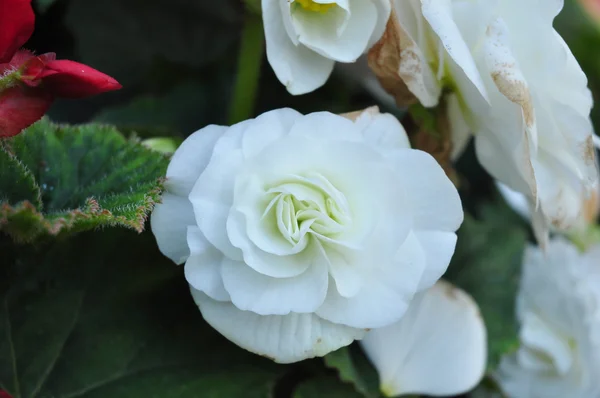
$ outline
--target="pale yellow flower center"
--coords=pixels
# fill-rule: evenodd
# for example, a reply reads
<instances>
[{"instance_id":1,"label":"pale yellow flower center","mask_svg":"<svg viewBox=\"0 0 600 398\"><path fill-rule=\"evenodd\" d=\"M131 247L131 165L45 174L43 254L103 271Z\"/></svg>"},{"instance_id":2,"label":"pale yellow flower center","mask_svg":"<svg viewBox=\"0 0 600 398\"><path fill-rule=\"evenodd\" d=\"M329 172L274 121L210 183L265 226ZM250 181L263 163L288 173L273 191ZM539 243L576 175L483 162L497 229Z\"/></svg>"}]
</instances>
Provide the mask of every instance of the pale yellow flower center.
<instances>
[{"instance_id":1,"label":"pale yellow flower center","mask_svg":"<svg viewBox=\"0 0 600 398\"><path fill-rule=\"evenodd\" d=\"M316 1L310 0L295 0L294 2L299 4L306 10L314 12L325 13L330 9L336 6L336 3L322 4L314 2Z\"/></svg>"}]
</instances>

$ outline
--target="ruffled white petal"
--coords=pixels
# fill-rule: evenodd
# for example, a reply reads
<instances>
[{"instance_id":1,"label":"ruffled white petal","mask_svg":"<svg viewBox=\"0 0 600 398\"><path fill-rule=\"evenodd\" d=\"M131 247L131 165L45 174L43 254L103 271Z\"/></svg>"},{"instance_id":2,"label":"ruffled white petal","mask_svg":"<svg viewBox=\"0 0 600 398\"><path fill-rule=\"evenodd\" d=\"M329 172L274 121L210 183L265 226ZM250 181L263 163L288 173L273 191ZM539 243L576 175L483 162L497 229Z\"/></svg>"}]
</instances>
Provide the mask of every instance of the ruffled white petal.
<instances>
[{"instance_id":1,"label":"ruffled white petal","mask_svg":"<svg viewBox=\"0 0 600 398\"><path fill-rule=\"evenodd\" d=\"M224 259L221 270L225 288L231 296L231 300L237 308L255 313L259 315L285 315L291 312L306 313L314 312L324 301L328 288L328 275L326 265L319 257L315 257L306 272L294 277L286 278L274 278L263 275L255 271L243 262L238 262Z\"/></svg>"},{"instance_id":2,"label":"ruffled white petal","mask_svg":"<svg viewBox=\"0 0 600 398\"><path fill-rule=\"evenodd\" d=\"M231 303L219 302L212 300L200 292L192 289L192 294L196 303L199 307L205 320L213 327L231 341L243 348L257 354L271 359L279 363L291 363L314 357L320 357L350 344L356 339L362 338L366 332L360 329L356 329L326 321L313 314L297 314L260 316L249 311L241 311Z\"/></svg>"}]
</instances>

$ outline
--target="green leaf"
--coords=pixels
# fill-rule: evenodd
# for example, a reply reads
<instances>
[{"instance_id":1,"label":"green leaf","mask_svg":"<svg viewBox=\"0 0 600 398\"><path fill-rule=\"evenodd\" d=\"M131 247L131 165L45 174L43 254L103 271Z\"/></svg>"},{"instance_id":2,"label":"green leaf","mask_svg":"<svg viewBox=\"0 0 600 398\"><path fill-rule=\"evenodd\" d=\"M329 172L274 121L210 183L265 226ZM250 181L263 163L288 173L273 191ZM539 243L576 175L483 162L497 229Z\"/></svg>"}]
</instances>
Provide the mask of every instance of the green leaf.
<instances>
[{"instance_id":1,"label":"green leaf","mask_svg":"<svg viewBox=\"0 0 600 398\"><path fill-rule=\"evenodd\" d=\"M66 23L77 39L77 48L82 61L114 77L127 87L138 82L147 85L147 67L157 60L165 60L172 63L194 67L204 66L216 60L227 52L239 36L239 19L242 8L237 0L220 0L216 1L198 0L193 1L185 0L79 0L69 2L66 17Z\"/></svg>"},{"instance_id":2,"label":"green leaf","mask_svg":"<svg viewBox=\"0 0 600 398\"><path fill-rule=\"evenodd\" d=\"M0 192L9 192L8 196L0 199L0 230L8 233L19 241L31 241L41 236L73 233L104 226L122 226L141 232L148 214L159 199L168 161L163 155L145 148L137 142L128 140L112 127L93 124L74 127L57 125L43 119L10 141L6 152L2 152L0 162L10 162L9 167L0 169Z\"/></svg>"},{"instance_id":3,"label":"green leaf","mask_svg":"<svg viewBox=\"0 0 600 398\"><path fill-rule=\"evenodd\" d=\"M459 286L473 296L480 308L488 331L488 343L489 347L488 364L491 369L498 363L500 356L518 345L517 334L518 327L515 314L515 300L519 285L522 256L527 237L527 231L521 223L514 222L516 216L504 205L488 206L482 208L480 221L467 214L465 220L458 233L458 241L456 251L450 266L444 278Z\"/></svg>"},{"instance_id":4,"label":"green leaf","mask_svg":"<svg viewBox=\"0 0 600 398\"><path fill-rule=\"evenodd\" d=\"M368 384L364 376L361 372L367 373L368 368L372 368L365 356L358 358L353 356L349 347L344 347L325 356L324 358L326 366L337 370L341 380L354 386L355 390L366 397L378 396L378 391L377 382ZM377 376L375 375L375 381Z\"/></svg>"},{"instance_id":5,"label":"green leaf","mask_svg":"<svg viewBox=\"0 0 600 398\"><path fill-rule=\"evenodd\" d=\"M309 380L301 384L297 389L294 395L294 398L358 398L362 396L349 385L341 382L331 377L317 377Z\"/></svg>"},{"instance_id":6,"label":"green leaf","mask_svg":"<svg viewBox=\"0 0 600 398\"><path fill-rule=\"evenodd\" d=\"M181 268L174 265L158 252L151 234L136 235L123 229L108 232L85 233L59 244L54 243L35 249L29 246L21 247L0 285L0 389L5 389L16 398L138 398L155 397L168 398L223 397L268 398L276 380L288 369L245 351L230 343L206 324L192 299Z\"/></svg>"},{"instance_id":7,"label":"green leaf","mask_svg":"<svg viewBox=\"0 0 600 398\"><path fill-rule=\"evenodd\" d=\"M0 204L5 203L19 203L25 201L32 203L37 206L41 206L41 192L35 181L34 177L27 167L12 154L4 150L0 147L0 187L3 187L0 191Z\"/></svg>"}]
</instances>

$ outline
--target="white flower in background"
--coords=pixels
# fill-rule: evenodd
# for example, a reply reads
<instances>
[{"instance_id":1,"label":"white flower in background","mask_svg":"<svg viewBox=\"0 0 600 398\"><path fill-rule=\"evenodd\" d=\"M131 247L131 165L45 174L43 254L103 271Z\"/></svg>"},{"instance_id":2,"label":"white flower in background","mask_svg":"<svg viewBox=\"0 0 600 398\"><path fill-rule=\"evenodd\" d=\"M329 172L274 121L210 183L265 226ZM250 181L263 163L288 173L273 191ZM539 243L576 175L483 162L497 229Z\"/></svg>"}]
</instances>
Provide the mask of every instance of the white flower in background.
<instances>
[{"instance_id":1,"label":"white flower in background","mask_svg":"<svg viewBox=\"0 0 600 398\"><path fill-rule=\"evenodd\" d=\"M262 8L268 60L278 78L287 88L290 93L295 95L308 93L322 86L327 80L333 69L335 62L351 63L364 53L381 37L390 14L391 6L388 0L262 0Z\"/></svg>"},{"instance_id":2,"label":"white flower in background","mask_svg":"<svg viewBox=\"0 0 600 398\"><path fill-rule=\"evenodd\" d=\"M400 319L416 293L433 285L446 270L455 247L457 230L463 218L460 199L455 188L432 157L424 152L410 149L405 131L392 115L365 112L354 121L324 111L304 116L291 109L279 109L229 127L209 126L191 135L175 153L167 172L167 191L152 215L152 229L162 252L177 263L185 263L185 274L193 295L206 321L226 337L246 349L284 363L327 354L364 336L366 329L386 326Z\"/></svg>"},{"instance_id":3,"label":"white flower in background","mask_svg":"<svg viewBox=\"0 0 600 398\"><path fill-rule=\"evenodd\" d=\"M525 194L535 205L545 223L546 235L549 223L560 229L570 228L576 222L581 210L581 197L590 193L597 184L597 173L592 138L593 129L589 117L592 101L586 77L567 46L552 26L553 19L562 8L564 0L395 0L393 13L387 29L392 29L394 34L386 34L383 41L396 39L400 58L397 75L424 106L437 106L443 85L455 91L449 98L450 119L455 137L468 138L467 128L474 133L476 149L479 160L489 173L512 189ZM373 49L378 51L385 45L379 42Z\"/></svg>"},{"instance_id":4,"label":"white flower in background","mask_svg":"<svg viewBox=\"0 0 600 398\"><path fill-rule=\"evenodd\" d=\"M381 391L389 397L407 394L420 394L438 396L447 396L461 394L469 391L477 385L485 373L487 357L487 336L486 329L477 305L473 299L463 291L444 281L440 280L431 288L415 297L404 317L392 325L369 332L361 342L363 349L379 373Z\"/></svg>"},{"instance_id":5,"label":"white flower in background","mask_svg":"<svg viewBox=\"0 0 600 398\"><path fill-rule=\"evenodd\" d=\"M524 257L523 274L517 300L517 314L521 325L520 334L520 347L515 353L505 356L501 362L497 375L501 387L510 398L600 398L600 385L598 379L600 365L600 246L595 247L583 254L579 253L574 245L562 239L553 239L544 253L537 247L528 247Z\"/></svg>"},{"instance_id":6,"label":"white flower in background","mask_svg":"<svg viewBox=\"0 0 600 398\"><path fill-rule=\"evenodd\" d=\"M554 230L552 226L548 227L544 218L539 209L535 210L535 205L526 196L519 192L513 190L502 183L496 182L497 188L510 207L524 219L532 222L534 232L541 246L544 247L547 245L548 237L546 233L547 229ZM590 197L585 197L584 193L580 194L581 204L578 206L580 211L574 223L566 229L561 230L559 229L555 232L572 233L585 232L588 227L595 224L600 210L600 184L591 193Z\"/></svg>"}]
</instances>

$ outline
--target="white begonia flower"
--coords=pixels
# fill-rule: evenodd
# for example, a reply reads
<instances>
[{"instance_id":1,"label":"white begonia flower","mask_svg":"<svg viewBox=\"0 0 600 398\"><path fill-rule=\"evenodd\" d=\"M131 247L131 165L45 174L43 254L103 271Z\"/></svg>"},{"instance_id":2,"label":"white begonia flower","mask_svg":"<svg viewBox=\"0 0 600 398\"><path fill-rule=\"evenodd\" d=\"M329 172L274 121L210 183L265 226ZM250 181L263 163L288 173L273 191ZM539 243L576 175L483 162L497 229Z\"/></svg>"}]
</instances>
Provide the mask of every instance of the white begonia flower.
<instances>
[{"instance_id":1,"label":"white begonia flower","mask_svg":"<svg viewBox=\"0 0 600 398\"><path fill-rule=\"evenodd\" d=\"M540 246L546 247L548 241L548 237L547 233L548 227L539 207L536 211L534 204L526 196L519 192L513 190L500 182L496 182L497 187L502 196L513 210L524 219L532 223L533 229ZM580 212L574 223L565 229L560 229L550 226L550 230L561 233L573 233L584 232L591 225L595 224L600 211L600 184L591 193L589 197L580 192L581 205L580 206Z\"/></svg>"},{"instance_id":2,"label":"white begonia flower","mask_svg":"<svg viewBox=\"0 0 600 398\"><path fill-rule=\"evenodd\" d=\"M308 93L322 86L328 79L336 62L353 63L374 44L382 35L391 10L390 0L262 0L262 11L266 43L267 58L277 77L287 88L290 93L296 95Z\"/></svg>"},{"instance_id":3,"label":"white begonia flower","mask_svg":"<svg viewBox=\"0 0 600 398\"><path fill-rule=\"evenodd\" d=\"M385 34L383 41L398 36L401 57L397 74L424 106L437 106L444 85L455 91L449 98L449 116L453 130L454 145L461 148L468 137L467 127L474 133L477 158L490 174L514 190L525 194L532 202L544 224L541 233L546 234L550 224L561 229L572 227L581 213L581 196L589 194L597 184L598 179L592 140L593 129L589 117L593 99L587 85L587 79L568 47L552 26L553 20L562 8L564 0L394 0L394 10L387 29L395 29L395 34Z\"/></svg>"},{"instance_id":4,"label":"white begonia flower","mask_svg":"<svg viewBox=\"0 0 600 398\"><path fill-rule=\"evenodd\" d=\"M517 315L521 325L520 334L520 346L517 351L504 357L501 362L496 377L502 388L510 398L600 398L600 385L597 378L600 368L600 245L582 254L573 245L564 239L553 239L545 252L533 246L527 248L524 256L523 273L517 300Z\"/></svg>"},{"instance_id":5,"label":"white begonia flower","mask_svg":"<svg viewBox=\"0 0 600 398\"><path fill-rule=\"evenodd\" d=\"M206 321L226 337L243 348L283 363L324 355L363 337L367 329L386 326L400 319L416 293L433 285L446 270L455 248L457 230L464 217L458 192L431 155L410 148L406 133L395 117L368 110L354 121L327 112L315 113L304 116L291 109L279 109L229 127L209 126L191 135L176 152L167 171L167 191L153 212L151 222L160 250L178 264L185 262L185 274L194 298Z\"/></svg>"},{"instance_id":6,"label":"white begonia flower","mask_svg":"<svg viewBox=\"0 0 600 398\"><path fill-rule=\"evenodd\" d=\"M430 289L417 295L403 318L394 324L369 332L360 343L364 351L377 370L380 378L380 388L384 395L390 397L407 394L421 394L437 396L445 396L461 394L469 391L477 385L485 373L487 357L487 337L486 328L476 303L469 295L447 282L440 280Z\"/></svg>"}]
</instances>

